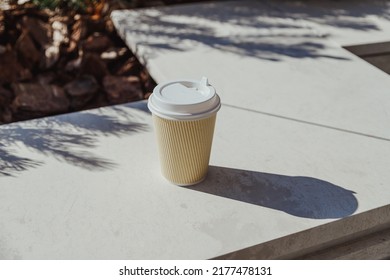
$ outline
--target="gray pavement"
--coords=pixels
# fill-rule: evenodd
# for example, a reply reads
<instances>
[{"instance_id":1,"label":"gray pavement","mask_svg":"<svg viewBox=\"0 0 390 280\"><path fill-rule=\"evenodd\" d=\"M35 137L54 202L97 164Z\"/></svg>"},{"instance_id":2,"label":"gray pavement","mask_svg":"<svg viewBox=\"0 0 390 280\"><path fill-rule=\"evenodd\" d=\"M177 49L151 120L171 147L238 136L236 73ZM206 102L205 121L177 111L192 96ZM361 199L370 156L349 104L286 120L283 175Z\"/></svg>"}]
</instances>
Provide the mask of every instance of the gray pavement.
<instances>
[{"instance_id":1,"label":"gray pavement","mask_svg":"<svg viewBox=\"0 0 390 280\"><path fill-rule=\"evenodd\" d=\"M146 65L157 82L180 77L197 78L206 75L217 90L224 105L218 114L208 177L199 185L185 188L170 184L160 174L152 121L145 102L141 102L0 126L0 153L0 259L188 259L231 258L293 258L388 227L390 223L390 145L390 79L388 75L345 50L341 46L380 38L386 41L389 33L388 5L385 1L358 3L367 12L346 16L355 22L366 21L375 26L362 30L328 23L333 18L315 5L306 6L295 1L238 1L232 2L199 4L131 11L117 11L111 14L117 28L128 44ZM351 7L349 2L320 1L326 5L338 5L340 14L333 16L340 20Z\"/></svg>"}]
</instances>

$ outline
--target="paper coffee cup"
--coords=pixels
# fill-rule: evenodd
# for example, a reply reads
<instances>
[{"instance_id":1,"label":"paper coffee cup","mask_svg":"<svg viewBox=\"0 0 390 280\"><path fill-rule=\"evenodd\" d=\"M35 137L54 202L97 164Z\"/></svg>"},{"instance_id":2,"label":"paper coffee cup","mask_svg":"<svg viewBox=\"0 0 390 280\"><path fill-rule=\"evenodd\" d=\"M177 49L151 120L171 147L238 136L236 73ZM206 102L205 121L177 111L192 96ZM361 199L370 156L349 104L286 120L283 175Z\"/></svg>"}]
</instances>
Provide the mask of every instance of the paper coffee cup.
<instances>
[{"instance_id":1,"label":"paper coffee cup","mask_svg":"<svg viewBox=\"0 0 390 280\"><path fill-rule=\"evenodd\" d=\"M221 108L220 99L213 87L209 85L207 78L203 78L199 81L189 80L182 80L172 81L160 84L155 88L148 101L148 108L152 112L158 146L161 169L163 176L172 183L179 185L193 185L203 180L206 176L208 168L217 111Z\"/></svg>"}]
</instances>

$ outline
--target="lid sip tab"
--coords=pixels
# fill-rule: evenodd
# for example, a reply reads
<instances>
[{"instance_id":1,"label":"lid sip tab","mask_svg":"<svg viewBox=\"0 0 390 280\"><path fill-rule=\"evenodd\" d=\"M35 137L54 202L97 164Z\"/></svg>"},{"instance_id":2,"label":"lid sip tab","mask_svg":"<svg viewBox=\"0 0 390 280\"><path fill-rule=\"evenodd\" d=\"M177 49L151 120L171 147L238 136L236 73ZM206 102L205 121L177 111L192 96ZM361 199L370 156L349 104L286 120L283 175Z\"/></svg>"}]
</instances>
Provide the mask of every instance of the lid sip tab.
<instances>
[{"instance_id":1,"label":"lid sip tab","mask_svg":"<svg viewBox=\"0 0 390 280\"><path fill-rule=\"evenodd\" d=\"M148 103L148 107L151 112L159 117L176 120L192 120L206 118L217 112L221 106L220 99L215 90L209 83L207 77L202 77L201 80L178 80L162 83L155 87L152 94L149 98Z\"/></svg>"},{"instance_id":2,"label":"lid sip tab","mask_svg":"<svg viewBox=\"0 0 390 280\"><path fill-rule=\"evenodd\" d=\"M202 77L200 83L202 86L209 86L208 79L207 77Z\"/></svg>"}]
</instances>

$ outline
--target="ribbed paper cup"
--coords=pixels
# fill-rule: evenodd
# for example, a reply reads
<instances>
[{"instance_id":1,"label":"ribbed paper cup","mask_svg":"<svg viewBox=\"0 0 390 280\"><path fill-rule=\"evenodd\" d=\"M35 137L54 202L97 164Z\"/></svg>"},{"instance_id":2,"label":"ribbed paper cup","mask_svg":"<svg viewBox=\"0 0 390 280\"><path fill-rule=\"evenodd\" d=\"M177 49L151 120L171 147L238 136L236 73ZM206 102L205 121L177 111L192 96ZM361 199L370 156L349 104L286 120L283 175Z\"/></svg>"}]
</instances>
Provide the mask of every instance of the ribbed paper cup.
<instances>
[{"instance_id":1,"label":"ribbed paper cup","mask_svg":"<svg viewBox=\"0 0 390 280\"><path fill-rule=\"evenodd\" d=\"M217 111L220 109L220 100L213 87L209 85L207 79L203 77L202 81L183 80L168 82L157 86L154 90L148 102L148 106L152 113L154 123L158 146L161 171L164 177L171 182L177 185L191 185L201 182L206 176L209 163Z\"/></svg>"},{"instance_id":2,"label":"ribbed paper cup","mask_svg":"<svg viewBox=\"0 0 390 280\"><path fill-rule=\"evenodd\" d=\"M210 117L198 120L181 121L164 119L154 115L153 117L157 139L162 172L163 176L171 182L178 185L192 185L202 181L206 176L208 168L214 130L216 113Z\"/></svg>"}]
</instances>

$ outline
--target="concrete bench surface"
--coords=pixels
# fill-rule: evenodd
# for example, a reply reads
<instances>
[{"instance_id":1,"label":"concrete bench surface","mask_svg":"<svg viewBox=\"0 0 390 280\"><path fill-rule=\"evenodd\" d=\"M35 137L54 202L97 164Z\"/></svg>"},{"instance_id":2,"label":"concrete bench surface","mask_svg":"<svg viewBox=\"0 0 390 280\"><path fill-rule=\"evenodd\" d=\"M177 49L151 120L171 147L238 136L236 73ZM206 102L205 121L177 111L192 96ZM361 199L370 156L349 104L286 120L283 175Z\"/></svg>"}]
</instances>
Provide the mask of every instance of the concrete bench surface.
<instances>
[{"instance_id":1,"label":"concrete bench surface","mask_svg":"<svg viewBox=\"0 0 390 280\"><path fill-rule=\"evenodd\" d=\"M389 76L343 49L343 44L371 43L370 38L388 40L388 10L383 2L374 2L383 9L364 14L355 13L334 15L340 22L332 25L330 14L321 15L331 5L346 5L344 11L349 11L349 4L321 1L312 5L291 1L235 1L185 5L132 11L115 11L112 16L118 30L129 45L146 65L157 82L183 77L197 78L206 75L217 89L224 104L218 115L209 172L205 181L194 187L178 187L167 182L160 174L151 116L146 107L146 101L0 126L0 259L164 259L255 258L293 258L388 228L390 221L390 147L390 80ZM354 22L367 21L367 30L345 27L343 16Z\"/></svg>"}]
</instances>

